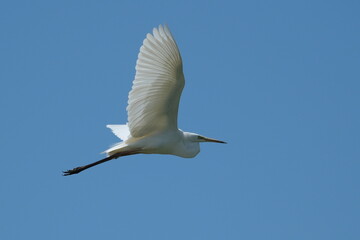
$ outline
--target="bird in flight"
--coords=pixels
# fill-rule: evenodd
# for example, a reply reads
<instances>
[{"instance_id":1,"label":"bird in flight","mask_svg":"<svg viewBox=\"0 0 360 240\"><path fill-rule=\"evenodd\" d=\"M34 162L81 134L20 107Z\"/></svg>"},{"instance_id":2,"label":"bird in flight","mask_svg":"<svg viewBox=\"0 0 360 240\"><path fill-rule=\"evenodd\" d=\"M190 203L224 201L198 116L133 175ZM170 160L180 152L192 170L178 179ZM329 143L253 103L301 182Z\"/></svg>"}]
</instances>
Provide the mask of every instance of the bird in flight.
<instances>
[{"instance_id":1,"label":"bird in flight","mask_svg":"<svg viewBox=\"0 0 360 240\"><path fill-rule=\"evenodd\" d=\"M177 123L179 101L185 83L181 56L177 45L168 27L160 25L158 28L154 28L152 34L148 33L141 47L136 64L136 72L131 91L129 92L127 109L128 117L128 123L124 125L107 125L116 136L120 138L122 142L116 144L105 151L108 157L90 164L74 168L63 172L63 176L73 175L104 162L124 156L136 154L169 154L187 158L194 158L200 151L200 142L207 142L226 143L222 141L206 137L201 135L180 130Z\"/></svg>"}]
</instances>

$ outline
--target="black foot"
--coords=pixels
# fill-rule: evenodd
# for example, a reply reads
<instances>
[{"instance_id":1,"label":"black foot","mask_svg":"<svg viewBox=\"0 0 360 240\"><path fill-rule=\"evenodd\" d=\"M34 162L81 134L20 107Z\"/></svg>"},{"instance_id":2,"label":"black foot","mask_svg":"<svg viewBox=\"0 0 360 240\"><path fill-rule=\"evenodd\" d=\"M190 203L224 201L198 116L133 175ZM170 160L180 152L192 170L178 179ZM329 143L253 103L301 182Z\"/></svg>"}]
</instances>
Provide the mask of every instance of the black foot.
<instances>
[{"instance_id":1,"label":"black foot","mask_svg":"<svg viewBox=\"0 0 360 240\"><path fill-rule=\"evenodd\" d=\"M77 168L73 168L72 170L63 171L63 176L74 175L72 174L77 174L85 169L82 167L75 167Z\"/></svg>"}]
</instances>

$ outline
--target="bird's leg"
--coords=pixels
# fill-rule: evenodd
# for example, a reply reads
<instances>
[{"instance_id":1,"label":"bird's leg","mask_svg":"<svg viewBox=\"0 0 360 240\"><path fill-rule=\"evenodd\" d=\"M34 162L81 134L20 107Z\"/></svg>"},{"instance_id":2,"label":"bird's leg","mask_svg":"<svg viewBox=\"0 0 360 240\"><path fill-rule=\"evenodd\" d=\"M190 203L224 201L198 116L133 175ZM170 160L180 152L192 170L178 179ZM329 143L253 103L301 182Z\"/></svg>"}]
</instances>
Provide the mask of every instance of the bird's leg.
<instances>
[{"instance_id":1,"label":"bird's leg","mask_svg":"<svg viewBox=\"0 0 360 240\"><path fill-rule=\"evenodd\" d=\"M105 162L111 160L115 158L113 156L109 156L109 157L103 159L90 164L78 167L73 168L73 169L65 171L63 171L63 176L69 176L67 175L77 174L81 172L82 171L94 166Z\"/></svg>"},{"instance_id":2,"label":"bird's leg","mask_svg":"<svg viewBox=\"0 0 360 240\"><path fill-rule=\"evenodd\" d=\"M80 173L80 172L97 165L122 156L125 156L140 153L137 151L127 151L123 152L120 152L110 156L103 159L90 164L74 168L70 170L64 171L63 172L63 176L66 176Z\"/></svg>"}]
</instances>

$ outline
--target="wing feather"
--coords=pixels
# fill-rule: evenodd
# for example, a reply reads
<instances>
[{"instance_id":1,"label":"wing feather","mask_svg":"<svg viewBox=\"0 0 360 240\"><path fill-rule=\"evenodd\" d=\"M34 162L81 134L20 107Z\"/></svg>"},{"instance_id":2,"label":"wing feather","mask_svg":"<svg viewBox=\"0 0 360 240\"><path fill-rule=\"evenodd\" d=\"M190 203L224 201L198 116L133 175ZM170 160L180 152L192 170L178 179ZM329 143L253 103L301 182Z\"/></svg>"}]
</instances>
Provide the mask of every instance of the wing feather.
<instances>
[{"instance_id":1,"label":"wing feather","mask_svg":"<svg viewBox=\"0 0 360 240\"><path fill-rule=\"evenodd\" d=\"M181 93L185 83L182 68L182 60L176 43L168 27L160 25L159 27L153 29L153 34L148 33L141 47L136 66L136 73L132 88L129 94L128 105L127 109L128 113L128 124L130 132L133 137L141 137L154 133L170 129L177 130L177 124L178 107Z\"/></svg>"}]
</instances>

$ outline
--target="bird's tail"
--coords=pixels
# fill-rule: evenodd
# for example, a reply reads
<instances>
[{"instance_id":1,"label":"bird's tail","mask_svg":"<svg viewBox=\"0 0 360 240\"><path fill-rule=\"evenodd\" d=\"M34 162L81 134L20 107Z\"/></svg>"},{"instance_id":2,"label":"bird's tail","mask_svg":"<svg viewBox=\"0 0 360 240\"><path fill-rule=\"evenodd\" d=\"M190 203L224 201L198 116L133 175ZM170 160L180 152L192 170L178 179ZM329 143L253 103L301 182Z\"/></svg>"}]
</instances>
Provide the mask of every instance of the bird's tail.
<instances>
[{"instance_id":1,"label":"bird's tail","mask_svg":"<svg viewBox=\"0 0 360 240\"><path fill-rule=\"evenodd\" d=\"M128 145L124 142L121 142L117 143L112 146L108 149L101 153L106 153L107 156L111 156L115 154L124 150L124 148Z\"/></svg>"},{"instance_id":2,"label":"bird's tail","mask_svg":"<svg viewBox=\"0 0 360 240\"><path fill-rule=\"evenodd\" d=\"M107 125L106 127L110 128L115 135L122 140L124 141L122 142L120 142L113 145L108 149L101 153L105 153L108 155L106 156L111 156L119 152L126 150L127 149L123 149L128 145L124 142L129 138L130 134L130 132L129 128L127 124L123 125Z\"/></svg>"}]
</instances>

